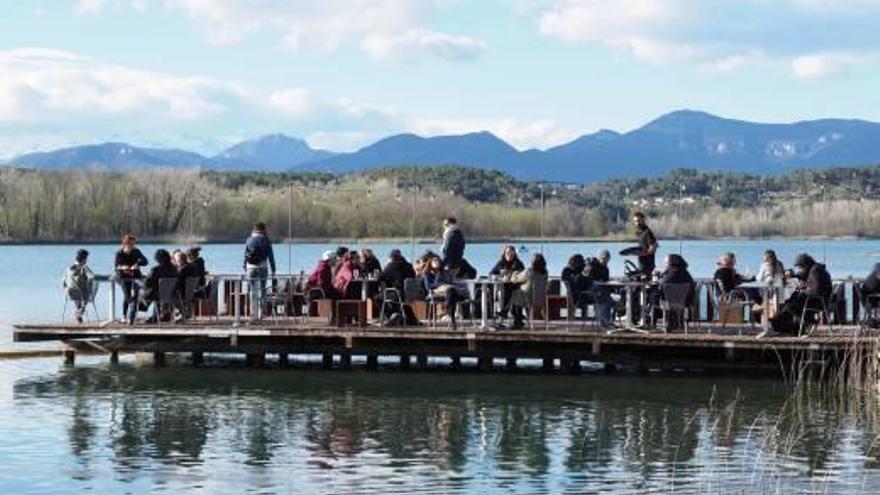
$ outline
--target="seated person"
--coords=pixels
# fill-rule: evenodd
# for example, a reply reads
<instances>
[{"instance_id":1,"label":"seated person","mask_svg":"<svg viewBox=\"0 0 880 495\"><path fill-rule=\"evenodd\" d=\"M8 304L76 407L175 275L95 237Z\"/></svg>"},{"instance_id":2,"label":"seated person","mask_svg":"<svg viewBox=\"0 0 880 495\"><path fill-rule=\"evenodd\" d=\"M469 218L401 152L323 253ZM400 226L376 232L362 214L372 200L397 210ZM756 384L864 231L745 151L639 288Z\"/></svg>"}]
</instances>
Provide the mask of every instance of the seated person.
<instances>
[{"instance_id":1,"label":"seated person","mask_svg":"<svg viewBox=\"0 0 880 495\"><path fill-rule=\"evenodd\" d=\"M659 307L661 299L663 299L668 286L674 284L691 284L690 290L687 296L689 303L693 301L695 295L694 284L694 280L688 270L688 264L684 258L677 254L668 254L665 259L665 270L659 274L657 289L649 289L648 298L652 306L652 310L648 317L653 317L653 310ZM666 322L667 330L675 330L681 328L683 323L679 321L675 316L670 315L670 320Z\"/></svg>"},{"instance_id":2,"label":"seated person","mask_svg":"<svg viewBox=\"0 0 880 495\"><path fill-rule=\"evenodd\" d=\"M156 265L151 268L144 282L144 288L141 303L141 307L143 311L148 311L151 304L154 305L154 313L147 321L147 323L156 323L160 318L164 321L171 319L171 313L159 314L159 310L158 303L160 299L160 279L177 279L178 275L178 269L174 266L170 253L164 249L158 249L155 254L154 258ZM173 308L179 308L179 304L175 303Z\"/></svg>"},{"instance_id":3,"label":"seated person","mask_svg":"<svg viewBox=\"0 0 880 495\"><path fill-rule=\"evenodd\" d=\"M876 263L871 272L859 286L859 295L862 306L867 309L870 309L875 306L880 302L877 298L871 298L868 296L875 296L880 295L880 263Z\"/></svg>"},{"instance_id":4,"label":"seated person","mask_svg":"<svg viewBox=\"0 0 880 495\"><path fill-rule=\"evenodd\" d=\"M201 299L208 298L211 292L211 287L207 280L207 273L205 266L205 260L200 256L201 246L193 246L186 250L187 261L187 265L191 267L191 271L189 276L197 277L199 280L197 289L194 296Z\"/></svg>"},{"instance_id":5,"label":"seated person","mask_svg":"<svg viewBox=\"0 0 880 495\"><path fill-rule=\"evenodd\" d=\"M172 262L177 270L177 291L183 299L187 296L186 291L187 279L195 279L199 280L199 269L197 265L189 263L189 258L186 253L180 250L175 250L172 254ZM180 315L185 318L189 316L188 304L182 306L183 310ZM184 303L192 302L183 300ZM193 297L196 297L194 292Z\"/></svg>"},{"instance_id":6,"label":"seated person","mask_svg":"<svg viewBox=\"0 0 880 495\"><path fill-rule=\"evenodd\" d=\"M415 260L414 269L417 277L421 277L424 273L428 271L430 267L430 263L433 258L439 257L439 255L430 250L426 250L420 257Z\"/></svg>"},{"instance_id":7,"label":"seated person","mask_svg":"<svg viewBox=\"0 0 880 495\"><path fill-rule=\"evenodd\" d=\"M778 286L784 285L784 266L778 259L774 250L766 250L763 255L762 263L761 265L756 279L762 283L771 284Z\"/></svg>"},{"instance_id":8,"label":"seated person","mask_svg":"<svg viewBox=\"0 0 880 495\"><path fill-rule=\"evenodd\" d=\"M303 291L308 295L312 289L319 289L323 292L323 296L328 299L340 299L341 295L336 289L333 283L333 277L332 272L337 260L334 251L326 251L322 257L308 277Z\"/></svg>"},{"instance_id":9,"label":"seated person","mask_svg":"<svg viewBox=\"0 0 880 495\"><path fill-rule=\"evenodd\" d=\"M88 259L89 253L86 249L81 249L76 252L75 259L75 263L68 267L62 283L68 297L74 304L75 308L74 317L78 323L82 323L84 314L95 283L94 278L94 274L88 265Z\"/></svg>"},{"instance_id":10,"label":"seated person","mask_svg":"<svg viewBox=\"0 0 880 495\"><path fill-rule=\"evenodd\" d=\"M816 262L809 254L801 253L796 258L794 264L794 278L798 280L798 287L795 291L785 302L779 313L770 320L773 330L782 333L796 334L801 326L801 319L804 309L817 310L822 309L823 305L827 306L833 291L831 277L824 264Z\"/></svg>"},{"instance_id":11,"label":"seated person","mask_svg":"<svg viewBox=\"0 0 880 495\"><path fill-rule=\"evenodd\" d=\"M571 300L576 303L581 300L582 294L588 293L591 283L590 279L584 274L586 267L586 261L583 255L579 254L575 254L569 258L567 264L563 269L561 274L561 278L567 290L571 291Z\"/></svg>"},{"instance_id":12,"label":"seated person","mask_svg":"<svg viewBox=\"0 0 880 495\"><path fill-rule=\"evenodd\" d=\"M490 271L489 274L503 278L509 277L515 273L523 271L525 267L519 258L515 246L508 245L503 248L500 259ZM513 283L505 283L502 285L501 298L501 309L498 315L502 318L506 318L509 311L510 294L516 289L518 285Z\"/></svg>"},{"instance_id":13,"label":"seated person","mask_svg":"<svg viewBox=\"0 0 880 495\"><path fill-rule=\"evenodd\" d=\"M381 263L372 250L368 248L363 248L360 253L361 267L362 275L371 276L377 276L382 270Z\"/></svg>"},{"instance_id":14,"label":"seated person","mask_svg":"<svg viewBox=\"0 0 880 495\"><path fill-rule=\"evenodd\" d=\"M336 270L336 273L333 279L333 286L343 299L360 299L360 293L358 293L359 285L350 283L355 279L356 272L360 270L360 261L359 254L354 251L348 251L342 258Z\"/></svg>"},{"instance_id":15,"label":"seated person","mask_svg":"<svg viewBox=\"0 0 880 495\"><path fill-rule=\"evenodd\" d=\"M611 256L609 250L603 249L597 253L596 258L592 258L588 260L584 276L589 282L589 290L595 302L596 312L601 328L613 328L612 318L613 302L611 298L611 291L609 287L601 284L610 280L610 272L608 266Z\"/></svg>"},{"instance_id":16,"label":"seated person","mask_svg":"<svg viewBox=\"0 0 880 495\"><path fill-rule=\"evenodd\" d=\"M755 281L751 278L744 277L737 272L735 254L731 252L727 252L722 255L716 264L716 270L713 276L713 279L721 290L720 296L722 300L729 303L732 291L745 282ZM742 291L750 301L756 303L760 301L760 292L756 289Z\"/></svg>"},{"instance_id":17,"label":"seated person","mask_svg":"<svg viewBox=\"0 0 880 495\"><path fill-rule=\"evenodd\" d=\"M392 288L398 291L401 301L405 300L405 280L412 279L416 277L413 267L403 256L399 249L392 249L389 254L389 258L387 263L378 277L379 282L387 288ZM402 304L404 315L397 314L400 308L390 304L385 307L386 314L382 316L388 319L388 325L393 325L404 321L408 325L414 325L419 323L410 306ZM381 293L379 303L381 308L381 297Z\"/></svg>"},{"instance_id":18,"label":"seated person","mask_svg":"<svg viewBox=\"0 0 880 495\"><path fill-rule=\"evenodd\" d=\"M439 257L434 257L427 264L427 268L422 277L422 284L430 300L443 300L445 303L446 311L451 323L452 329L457 329L457 323L456 319L457 305L463 299L462 291L455 283L455 278L451 270L444 268Z\"/></svg>"},{"instance_id":19,"label":"seated person","mask_svg":"<svg viewBox=\"0 0 880 495\"><path fill-rule=\"evenodd\" d=\"M514 321L511 329L524 329L524 307L545 309L548 280L548 273L544 256L539 253L535 253L528 269L516 273L509 277L510 282L518 285L511 295L511 302Z\"/></svg>"}]
</instances>

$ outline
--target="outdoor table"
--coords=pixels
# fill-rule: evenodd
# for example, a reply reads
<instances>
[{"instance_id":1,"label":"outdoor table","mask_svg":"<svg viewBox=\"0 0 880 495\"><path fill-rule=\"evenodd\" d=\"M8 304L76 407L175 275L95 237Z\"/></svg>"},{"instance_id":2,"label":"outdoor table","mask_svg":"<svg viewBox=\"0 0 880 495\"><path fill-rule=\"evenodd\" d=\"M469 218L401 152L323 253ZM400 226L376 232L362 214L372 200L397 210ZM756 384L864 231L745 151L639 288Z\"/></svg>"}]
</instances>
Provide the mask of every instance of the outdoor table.
<instances>
[{"instance_id":1,"label":"outdoor table","mask_svg":"<svg viewBox=\"0 0 880 495\"><path fill-rule=\"evenodd\" d=\"M752 290L756 289L760 290L762 301L762 311L761 322L762 330L765 332L770 330L769 314L771 293L783 288L783 287L770 283L754 281L755 282L746 282L741 284L736 287L738 289Z\"/></svg>"},{"instance_id":2,"label":"outdoor table","mask_svg":"<svg viewBox=\"0 0 880 495\"><path fill-rule=\"evenodd\" d=\"M634 289L639 288L645 289L657 284L656 282L648 281L616 280L610 280L606 282L595 282L599 285L611 288L623 288L626 293L626 307L625 320L629 326L633 316L632 311L632 302ZM641 307L644 309L646 302L646 291L642 290L640 296ZM650 333L645 330L637 329L629 329L631 330L646 333ZM608 332L618 331L622 331L626 329L619 329Z\"/></svg>"}]
</instances>

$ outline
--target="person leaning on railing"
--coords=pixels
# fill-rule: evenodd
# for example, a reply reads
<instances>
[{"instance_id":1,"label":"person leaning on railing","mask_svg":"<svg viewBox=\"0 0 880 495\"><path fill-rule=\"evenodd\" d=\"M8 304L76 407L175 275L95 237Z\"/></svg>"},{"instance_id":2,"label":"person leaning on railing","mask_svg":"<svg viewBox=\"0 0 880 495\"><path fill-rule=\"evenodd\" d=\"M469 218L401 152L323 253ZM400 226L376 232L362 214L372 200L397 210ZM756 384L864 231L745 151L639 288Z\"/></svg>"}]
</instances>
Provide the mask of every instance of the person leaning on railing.
<instances>
[{"instance_id":1,"label":"person leaning on railing","mask_svg":"<svg viewBox=\"0 0 880 495\"><path fill-rule=\"evenodd\" d=\"M133 324L137 313L139 289L138 280L144 278L140 268L148 264L147 258L135 246L135 236L127 234L122 237L122 245L120 250L116 252L114 264L116 274L123 292L123 313L127 319L129 324Z\"/></svg>"}]
</instances>

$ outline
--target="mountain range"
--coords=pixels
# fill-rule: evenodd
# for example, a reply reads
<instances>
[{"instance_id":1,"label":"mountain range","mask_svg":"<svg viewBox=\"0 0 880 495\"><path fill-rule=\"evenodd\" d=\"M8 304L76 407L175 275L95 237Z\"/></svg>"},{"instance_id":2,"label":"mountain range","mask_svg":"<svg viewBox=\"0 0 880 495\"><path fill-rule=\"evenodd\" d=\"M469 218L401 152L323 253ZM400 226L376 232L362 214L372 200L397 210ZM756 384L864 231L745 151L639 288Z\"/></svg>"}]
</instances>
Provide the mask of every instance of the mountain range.
<instances>
[{"instance_id":1,"label":"mountain range","mask_svg":"<svg viewBox=\"0 0 880 495\"><path fill-rule=\"evenodd\" d=\"M343 173L387 166L406 165L426 166L452 164L500 170L521 179L582 183L625 177L657 177L676 167L751 173L781 173L795 168L880 164L880 123L858 120L826 119L783 124L756 123L719 117L705 112L682 110L666 114L633 131L622 133L606 130L582 136L568 143L544 150L519 150L487 131L448 136L422 137L411 134L400 134L387 137L353 152L341 153L313 149L303 140L278 134L240 143L210 158L184 150L137 147L123 143L96 144L21 155L9 161L11 165L42 169L56 169L93 166L116 170L163 166L245 171L316 171Z\"/></svg>"}]
</instances>

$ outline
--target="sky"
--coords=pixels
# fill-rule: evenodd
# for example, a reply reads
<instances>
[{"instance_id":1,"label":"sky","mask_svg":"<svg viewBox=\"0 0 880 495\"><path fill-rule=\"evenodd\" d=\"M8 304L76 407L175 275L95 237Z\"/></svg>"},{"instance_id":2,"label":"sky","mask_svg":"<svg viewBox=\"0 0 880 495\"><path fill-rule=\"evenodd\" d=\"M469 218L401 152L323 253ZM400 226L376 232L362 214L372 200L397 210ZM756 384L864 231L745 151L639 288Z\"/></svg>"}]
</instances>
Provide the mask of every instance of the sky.
<instances>
[{"instance_id":1,"label":"sky","mask_svg":"<svg viewBox=\"0 0 880 495\"><path fill-rule=\"evenodd\" d=\"M732 118L765 122L788 122L829 117L880 120L880 0L20 0L5 2L0 13L0 157L70 145L114 141L189 149L211 155L236 142L278 132L306 139L311 146L336 151L353 150L396 132L437 135L489 130L519 149L551 147L604 128L626 132L674 109L697 109Z\"/></svg>"}]
</instances>

